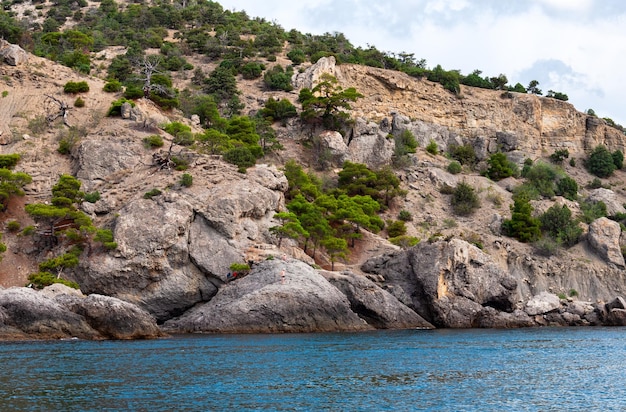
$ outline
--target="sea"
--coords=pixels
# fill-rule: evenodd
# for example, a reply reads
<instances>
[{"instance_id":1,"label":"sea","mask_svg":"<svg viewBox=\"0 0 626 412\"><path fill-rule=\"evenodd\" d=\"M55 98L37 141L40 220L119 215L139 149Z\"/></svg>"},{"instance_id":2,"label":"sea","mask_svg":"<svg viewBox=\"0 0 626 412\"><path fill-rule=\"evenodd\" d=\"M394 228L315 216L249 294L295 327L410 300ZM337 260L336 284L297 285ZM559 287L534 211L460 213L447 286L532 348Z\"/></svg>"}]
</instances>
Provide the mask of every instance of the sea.
<instances>
[{"instance_id":1,"label":"sea","mask_svg":"<svg viewBox=\"0 0 626 412\"><path fill-rule=\"evenodd\" d=\"M0 342L0 411L626 411L626 328L554 328L505 330L414 330L347 333L242 335L185 335L156 340L134 341L83 341L79 340Z\"/></svg>"}]
</instances>

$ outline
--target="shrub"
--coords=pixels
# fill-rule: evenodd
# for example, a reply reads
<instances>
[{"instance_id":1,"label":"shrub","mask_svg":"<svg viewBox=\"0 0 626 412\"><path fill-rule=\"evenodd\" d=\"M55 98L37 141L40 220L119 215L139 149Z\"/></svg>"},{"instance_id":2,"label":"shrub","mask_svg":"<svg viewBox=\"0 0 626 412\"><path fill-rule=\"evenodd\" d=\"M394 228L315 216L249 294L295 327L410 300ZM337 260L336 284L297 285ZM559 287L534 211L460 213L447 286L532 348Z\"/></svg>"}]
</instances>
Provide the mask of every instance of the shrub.
<instances>
[{"instance_id":1,"label":"shrub","mask_svg":"<svg viewBox=\"0 0 626 412\"><path fill-rule=\"evenodd\" d=\"M473 187L464 182L459 182L456 186L452 194L451 204L455 213L462 216L466 216L472 214L480 205L480 201Z\"/></svg>"},{"instance_id":2,"label":"shrub","mask_svg":"<svg viewBox=\"0 0 626 412\"><path fill-rule=\"evenodd\" d=\"M171 160L174 164L175 168L175 170L180 171L187 170L189 167L189 162L185 159L181 157L173 156L172 155Z\"/></svg>"},{"instance_id":3,"label":"shrub","mask_svg":"<svg viewBox=\"0 0 626 412\"><path fill-rule=\"evenodd\" d=\"M63 155L67 155L70 154L73 146L73 142L70 139L64 138L59 141L59 145L57 149L57 152Z\"/></svg>"},{"instance_id":4,"label":"shrub","mask_svg":"<svg viewBox=\"0 0 626 412\"><path fill-rule=\"evenodd\" d=\"M107 113L107 116L120 116L121 114L121 108L124 103L129 103L133 108L136 104L130 100L128 100L125 98L120 98L120 99L113 101Z\"/></svg>"},{"instance_id":5,"label":"shrub","mask_svg":"<svg viewBox=\"0 0 626 412\"><path fill-rule=\"evenodd\" d=\"M471 165L475 164L477 160L475 150L473 146L469 144L463 145L454 145L450 147L449 152L451 158L456 160L463 165Z\"/></svg>"},{"instance_id":6,"label":"shrub","mask_svg":"<svg viewBox=\"0 0 626 412\"><path fill-rule=\"evenodd\" d=\"M570 209L565 205L554 205L548 209L545 213L540 216L541 228L551 237L557 240L557 242L568 246L572 246L577 243L583 231L573 219Z\"/></svg>"},{"instance_id":7,"label":"shrub","mask_svg":"<svg viewBox=\"0 0 626 412\"><path fill-rule=\"evenodd\" d=\"M17 163L18 163L21 158L20 154L14 153L16 154L12 154L0 155L0 168L5 169L13 169Z\"/></svg>"},{"instance_id":8,"label":"shrub","mask_svg":"<svg viewBox=\"0 0 626 412\"><path fill-rule=\"evenodd\" d=\"M405 235L407 229L404 221L400 220L396 220L398 221L391 221L387 222L387 232L390 238L394 238L403 235Z\"/></svg>"},{"instance_id":9,"label":"shrub","mask_svg":"<svg viewBox=\"0 0 626 412\"><path fill-rule=\"evenodd\" d=\"M193 176L187 173L186 173L181 176L180 184L185 187L191 187L193 183Z\"/></svg>"},{"instance_id":10,"label":"shrub","mask_svg":"<svg viewBox=\"0 0 626 412\"><path fill-rule=\"evenodd\" d=\"M53 274L49 272L45 271L39 271L41 272L31 274L27 277L30 284L34 287L38 289L42 289L47 286L57 283L59 283L75 289L79 289L79 285L75 282L59 278L58 278Z\"/></svg>"},{"instance_id":11,"label":"shrub","mask_svg":"<svg viewBox=\"0 0 626 412\"><path fill-rule=\"evenodd\" d=\"M603 178L610 176L616 168L612 155L605 146L599 145L592 152L589 156L587 160L585 165L590 173L598 177Z\"/></svg>"},{"instance_id":12,"label":"shrub","mask_svg":"<svg viewBox=\"0 0 626 412\"><path fill-rule=\"evenodd\" d=\"M555 183L557 179L563 173L558 171L555 166L544 162L537 162L527 170L525 177L530 185L535 188L540 195L550 198L555 195Z\"/></svg>"},{"instance_id":13,"label":"shrub","mask_svg":"<svg viewBox=\"0 0 626 412\"><path fill-rule=\"evenodd\" d=\"M398 219L405 222L414 220L413 219L412 215L409 211L405 210L401 210L398 215Z\"/></svg>"},{"instance_id":14,"label":"shrub","mask_svg":"<svg viewBox=\"0 0 626 412\"><path fill-rule=\"evenodd\" d=\"M241 273L244 272L249 272L251 267L247 264L243 263L232 263L229 267L229 269L233 272Z\"/></svg>"},{"instance_id":15,"label":"shrub","mask_svg":"<svg viewBox=\"0 0 626 412\"><path fill-rule=\"evenodd\" d=\"M82 81L80 82L67 82L64 86L64 92L69 94L84 93L89 91L89 86L86 81Z\"/></svg>"},{"instance_id":16,"label":"shrub","mask_svg":"<svg viewBox=\"0 0 626 412\"><path fill-rule=\"evenodd\" d=\"M9 94L10 93L6 90L5 89L2 93L2 97L4 98L8 96Z\"/></svg>"},{"instance_id":17,"label":"shrub","mask_svg":"<svg viewBox=\"0 0 626 412\"><path fill-rule=\"evenodd\" d=\"M138 99L144 97L144 91L140 87L133 85L128 85L123 93L123 97L127 99Z\"/></svg>"},{"instance_id":18,"label":"shrub","mask_svg":"<svg viewBox=\"0 0 626 412\"><path fill-rule=\"evenodd\" d=\"M540 230L541 222L536 218L532 217L532 206L530 205L529 198L525 196L519 196L514 200L514 204L512 208L512 215L511 219L504 220L502 224L502 230L505 235L516 238L522 242L531 242L537 240L541 234Z\"/></svg>"},{"instance_id":19,"label":"shrub","mask_svg":"<svg viewBox=\"0 0 626 412\"><path fill-rule=\"evenodd\" d=\"M77 97L77 98L74 103L74 107L81 108L85 106L85 101L81 97Z\"/></svg>"},{"instance_id":20,"label":"shrub","mask_svg":"<svg viewBox=\"0 0 626 412\"><path fill-rule=\"evenodd\" d=\"M245 147L237 147L227 151L223 156L224 160L230 163L238 166L239 168L244 170L248 167L254 166L256 162L256 158L249 148Z\"/></svg>"},{"instance_id":21,"label":"shrub","mask_svg":"<svg viewBox=\"0 0 626 412\"><path fill-rule=\"evenodd\" d=\"M572 201L576 200L578 191L578 186L575 180L568 176L566 176L558 181L556 185L556 194L565 198Z\"/></svg>"},{"instance_id":22,"label":"shrub","mask_svg":"<svg viewBox=\"0 0 626 412\"><path fill-rule=\"evenodd\" d=\"M623 167L624 159L624 155L621 151L617 150L612 153L613 164L614 163L616 170L621 170Z\"/></svg>"},{"instance_id":23,"label":"shrub","mask_svg":"<svg viewBox=\"0 0 626 412\"><path fill-rule=\"evenodd\" d=\"M417 245L420 241L420 239L416 237L404 235L402 235L397 237L388 239L390 243L391 243L404 249Z\"/></svg>"},{"instance_id":24,"label":"shrub","mask_svg":"<svg viewBox=\"0 0 626 412\"><path fill-rule=\"evenodd\" d=\"M602 188L603 186L602 181L598 178L594 178L592 181L587 184L587 188L591 189L595 189Z\"/></svg>"},{"instance_id":25,"label":"shrub","mask_svg":"<svg viewBox=\"0 0 626 412\"><path fill-rule=\"evenodd\" d=\"M109 229L97 229L94 238L94 240L101 243L107 250L112 250L117 248L117 244L114 240L112 231Z\"/></svg>"},{"instance_id":26,"label":"shrub","mask_svg":"<svg viewBox=\"0 0 626 412\"><path fill-rule=\"evenodd\" d=\"M26 236L27 236L31 235L35 233L35 227L31 225L29 225L22 230L21 235Z\"/></svg>"},{"instance_id":27,"label":"shrub","mask_svg":"<svg viewBox=\"0 0 626 412\"><path fill-rule=\"evenodd\" d=\"M14 233L18 231L20 231L19 230L21 226L19 222L15 220L10 220L12 221L7 222L7 230Z\"/></svg>"},{"instance_id":28,"label":"shrub","mask_svg":"<svg viewBox=\"0 0 626 412\"><path fill-rule=\"evenodd\" d=\"M550 154L550 160L553 162L558 164L562 163L565 159L569 158L569 151L566 149L560 149L555 151L551 156Z\"/></svg>"},{"instance_id":29,"label":"shrub","mask_svg":"<svg viewBox=\"0 0 626 412\"><path fill-rule=\"evenodd\" d=\"M264 69L265 71L265 66L263 64L256 62L249 62L244 65L241 69L241 73L244 79L255 79L260 77Z\"/></svg>"},{"instance_id":30,"label":"shrub","mask_svg":"<svg viewBox=\"0 0 626 412\"><path fill-rule=\"evenodd\" d=\"M486 172L487 176L492 180L497 181L511 176L515 176L519 173L516 165L508 159L504 153L496 153L491 155L488 161L489 166Z\"/></svg>"},{"instance_id":31,"label":"shrub","mask_svg":"<svg viewBox=\"0 0 626 412\"><path fill-rule=\"evenodd\" d=\"M439 151L437 143L433 140L431 139L429 143L426 147L426 151L431 154L435 156L438 152Z\"/></svg>"},{"instance_id":32,"label":"shrub","mask_svg":"<svg viewBox=\"0 0 626 412\"><path fill-rule=\"evenodd\" d=\"M165 144L161 136L154 134L156 135L151 135L143 138L144 147L145 147L149 149L161 147Z\"/></svg>"},{"instance_id":33,"label":"shrub","mask_svg":"<svg viewBox=\"0 0 626 412\"><path fill-rule=\"evenodd\" d=\"M580 203L580 207L582 214L583 214L581 218L584 222L588 224L601 217L607 216L607 211L605 203L601 201L595 202L591 202L585 201Z\"/></svg>"},{"instance_id":34,"label":"shrub","mask_svg":"<svg viewBox=\"0 0 626 412\"><path fill-rule=\"evenodd\" d=\"M533 245L537 253L543 256L549 257L555 255L558 251L560 244L558 240L548 236L539 239L534 242Z\"/></svg>"},{"instance_id":35,"label":"shrub","mask_svg":"<svg viewBox=\"0 0 626 412\"><path fill-rule=\"evenodd\" d=\"M161 195L163 193L158 189L154 188L144 194L143 197L145 199L152 199L153 197Z\"/></svg>"},{"instance_id":36,"label":"shrub","mask_svg":"<svg viewBox=\"0 0 626 412\"><path fill-rule=\"evenodd\" d=\"M106 83L103 88L103 91L111 93L118 92L122 90L122 85L120 81L114 79Z\"/></svg>"},{"instance_id":37,"label":"shrub","mask_svg":"<svg viewBox=\"0 0 626 412\"><path fill-rule=\"evenodd\" d=\"M447 171L452 174L455 175L461 172L462 171L462 167L460 163L459 162L455 160L455 161L450 162L447 168Z\"/></svg>"},{"instance_id":38,"label":"shrub","mask_svg":"<svg viewBox=\"0 0 626 412\"><path fill-rule=\"evenodd\" d=\"M575 167L576 166L576 162L575 158L571 158L569 162L569 163L571 167Z\"/></svg>"},{"instance_id":39,"label":"shrub","mask_svg":"<svg viewBox=\"0 0 626 412\"><path fill-rule=\"evenodd\" d=\"M276 65L267 71L264 75L264 82L270 90L282 90L288 92L293 90L293 86L291 82L291 78L293 74L293 70L289 65L285 71L280 65Z\"/></svg>"},{"instance_id":40,"label":"shrub","mask_svg":"<svg viewBox=\"0 0 626 412\"><path fill-rule=\"evenodd\" d=\"M101 199L101 196L99 192L97 191L96 191L89 193L85 193L83 198L86 202L93 203L94 203Z\"/></svg>"}]
</instances>

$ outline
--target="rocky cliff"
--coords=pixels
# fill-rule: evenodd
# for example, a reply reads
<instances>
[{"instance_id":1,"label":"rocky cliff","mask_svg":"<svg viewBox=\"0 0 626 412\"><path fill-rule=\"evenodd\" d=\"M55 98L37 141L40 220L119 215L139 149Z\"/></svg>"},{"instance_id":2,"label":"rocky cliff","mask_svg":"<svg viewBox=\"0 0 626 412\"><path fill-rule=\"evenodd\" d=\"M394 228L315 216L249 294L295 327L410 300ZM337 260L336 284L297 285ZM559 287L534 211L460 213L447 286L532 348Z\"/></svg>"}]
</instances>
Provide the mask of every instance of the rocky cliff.
<instances>
[{"instance_id":1,"label":"rocky cliff","mask_svg":"<svg viewBox=\"0 0 626 412\"><path fill-rule=\"evenodd\" d=\"M151 322L157 322L166 332L302 332L388 328L472 327L513 327L552 324L584 325L623 324L623 299L626 288L620 224L602 218L586 227L584 241L549 258L536 254L532 247L500 234L500 222L510 216L511 188L520 182L513 178L496 183L472 171L456 176L445 171L449 161L442 155L450 145L472 144L480 161L499 150L520 163L527 157L538 159L564 147L579 161L597 144L624 151L624 135L598 119L583 114L567 103L537 96L463 87L460 95L453 95L437 84L396 72L354 65L337 65L328 57L295 77L297 87L311 87L322 72L334 73L343 87L354 87L366 96L353 106L354 126L344 135L323 130L319 136L337 167L347 159L377 168L390 164L395 147L390 135L410 130L421 145L400 174L407 196L393 204L383 217L392 220L403 208L413 214L407 233L423 240L417 246L403 251L377 236L364 236L337 272L318 270L328 262L318 253L316 261L287 240L280 248L268 228L277 224L273 214L285 210L286 179L280 168L290 157L314 167L317 159L307 155L300 142L307 139L297 124L275 126L285 150L243 174L217 157L202 155L185 148L175 150L189 162L194 184L190 187L180 184L181 172L158 169L152 162L154 151L143 146L143 138L156 133L171 141L172 137L156 126L172 120L192 123L178 112L162 113L148 101L139 99L132 119L103 117L114 96L102 92L103 80L82 75L33 56L15 66L0 65L6 96L0 100L1 153L21 153L18 168L34 176L24 199L13 200L2 217L5 223L16 218L23 227L34 223L23 211L23 203L49 201L51 188L62 172L79 177L86 192L98 191L102 199L80 206L101 227L111 228L118 246L113 252L97 247L84 252L78 267L62 274L79 285L86 298L63 294L51 298L29 289L0 289L0 325L6 336L29 337L38 334L50 337L121 338L158 336ZM86 109L72 108L69 122L79 128L70 157L57 153L58 141L70 133L65 126L38 125L46 113L45 94L67 100L61 89L66 80L88 81L91 92L85 93ZM24 286L28 274L37 270L37 262L53 253L30 238L6 232L3 240L9 248L0 264L0 286ZM563 165L567 173L579 182L581 199L597 195L619 210L624 205L623 171L617 171L600 194L583 187L592 178L581 166ZM469 217L453 217L448 197L439 191L443 185L453 186L464 180L477 188L482 205L479 213ZM260 91L259 87L244 87L242 91L250 112L275 93ZM253 262L251 273L232 281L227 277L231 263ZM123 317L141 321L141 333L126 330ZM102 314L125 305L129 314L109 317ZM428 154L423 148L431 141L437 142L440 155ZM546 210L555 200L534 202L535 210ZM121 332L100 323L108 317L120 325ZM295 102L298 91L284 95ZM159 195L144 196L153 189L159 189Z\"/></svg>"}]
</instances>

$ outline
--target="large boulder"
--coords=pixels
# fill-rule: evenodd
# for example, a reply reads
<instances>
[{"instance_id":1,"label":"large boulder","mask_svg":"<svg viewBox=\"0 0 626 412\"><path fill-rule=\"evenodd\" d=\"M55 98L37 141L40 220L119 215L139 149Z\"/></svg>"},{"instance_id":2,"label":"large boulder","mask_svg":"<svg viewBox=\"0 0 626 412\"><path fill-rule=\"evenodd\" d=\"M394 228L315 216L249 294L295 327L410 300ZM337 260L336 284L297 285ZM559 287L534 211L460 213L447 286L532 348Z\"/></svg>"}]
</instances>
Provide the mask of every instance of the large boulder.
<instances>
[{"instance_id":1,"label":"large boulder","mask_svg":"<svg viewBox=\"0 0 626 412\"><path fill-rule=\"evenodd\" d=\"M154 338L163 336L154 318L145 311L132 304L111 297L95 295L85 296L80 292L61 285L54 285L41 291L28 288L13 288L0 290L0 339L56 339L77 337L83 339L125 339Z\"/></svg>"},{"instance_id":2,"label":"large boulder","mask_svg":"<svg viewBox=\"0 0 626 412\"><path fill-rule=\"evenodd\" d=\"M606 206L608 216L613 216L619 213L626 213L626 210L622 204L619 198L615 192L609 189L603 188L598 188L593 190L592 190L587 198L587 202L594 203L603 202Z\"/></svg>"},{"instance_id":3,"label":"large boulder","mask_svg":"<svg viewBox=\"0 0 626 412\"><path fill-rule=\"evenodd\" d=\"M478 319L484 307L491 307L503 312L513 312L516 304L517 281L503 270L486 254L476 247L460 239L453 239L447 242L421 243L406 251L380 256L366 262L362 267L365 272L378 274L384 277L385 285L390 287L391 293L413 309L428 321L439 327L472 327Z\"/></svg>"},{"instance_id":4,"label":"large boulder","mask_svg":"<svg viewBox=\"0 0 626 412\"><path fill-rule=\"evenodd\" d=\"M626 264L620 248L620 239L621 229L619 223L604 217L595 220L589 226L589 230L587 238L590 246L597 252L600 257L608 263L612 264L621 269L625 268Z\"/></svg>"},{"instance_id":5,"label":"large boulder","mask_svg":"<svg viewBox=\"0 0 626 412\"><path fill-rule=\"evenodd\" d=\"M560 308L561 304L560 299L557 295L550 293L546 292L542 292L530 299L526 304L525 308L525 312L530 316L542 315L547 313L552 312Z\"/></svg>"},{"instance_id":6,"label":"large boulder","mask_svg":"<svg viewBox=\"0 0 626 412\"><path fill-rule=\"evenodd\" d=\"M133 304L112 297L94 294L84 297L64 294L56 297L57 301L70 310L85 318L88 324L106 338L121 340L154 338L164 336L158 327L154 318L146 311Z\"/></svg>"},{"instance_id":7,"label":"large boulder","mask_svg":"<svg viewBox=\"0 0 626 412\"><path fill-rule=\"evenodd\" d=\"M333 286L317 271L304 263L293 259L286 260L267 260L255 266L249 275L231 282L223 286L211 301L195 307L178 318L165 322L164 329L172 333L207 332L216 333L318 332L329 331L349 331L374 329L350 309L350 302L337 288Z\"/></svg>"},{"instance_id":8,"label":"large boulder","mask_svg":"<svg viewBox=\"0 0 626 412\"><path fill-rule=\"evenodd\" d=\"M13 66L17 66L27 62L29 58L29 54L23 49L20 46L12 44L8 42L3 39L0 39L0 58L7 64Z\"/></svg>"},{"instance_id":9,"label":"large boulder","mask_svg":"<svg viewBox=\"0 0 626 412\"><path fill-rule=\"evenodd\" d=\"M378 329L398 329L415 328L430 329L435 327L389 293L365 277L348 272L341 273L322 271L322 275L332 284L345 294L350 302L352 310L368 323Z\"/></svg>"},{"instance_id":10,"label":"large boulder","mask_svg":"<svg viewBox=\"0 0 626 412\"><path fill-rule=\"evenodd\" d=\"M292 83L295 89L298 90L302 88L306 88L313 89L322 75L326 73L340 78L340 72L337 70L335 57L330 56L328 57L322 57L314 64L301 73L296 72L292 78Z\"/></svg>"}]
</instances>

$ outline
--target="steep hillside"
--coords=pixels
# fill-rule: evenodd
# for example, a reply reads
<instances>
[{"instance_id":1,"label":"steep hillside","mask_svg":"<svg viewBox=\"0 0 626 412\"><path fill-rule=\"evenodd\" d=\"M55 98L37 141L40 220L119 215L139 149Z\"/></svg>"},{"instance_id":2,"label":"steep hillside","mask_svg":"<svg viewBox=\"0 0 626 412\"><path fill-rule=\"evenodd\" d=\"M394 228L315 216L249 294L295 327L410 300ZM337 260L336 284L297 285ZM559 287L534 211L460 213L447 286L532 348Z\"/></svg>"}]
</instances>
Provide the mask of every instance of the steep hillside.
<instances>
[{"instance_id":1,"label":"steep hillside","mask_svg":"<svg viewBox=\"0 0 626 412\"><path fill-rule=\"evenodd\" d=\"M231 263L292 258L372 280L378 286L436 326L474 326L478 320L454 323L452 314L419 308L424 302L410 301L425 290L411 294L401 273L411 273L422 263L438 279L434 294L457 305L460 298L473 302L459 316L495 308L508 314L521 309L540 292L577 296L582 301L607 301L622 295L626 285L619 224L604 218L589 224L579 223L585 234L571 248L559 247L546 256L534 245L503 235L502 220L511 218L512 191L525 181L519 175L495 182L483 175L491 155L502 152L521 169L525 159L549 161L550 154L566 148L571 158L559 167L577 182L579 189L574 201L552 195L531 201L536 217L555 204L566 204L576 216L581 215L581 205L590 197L605 202L609 216L625 213L626 191L622 169L602 181L603 189L586 188L594 178L582 165L593 148L602 144L612 151L625 151L625 135L602 120L581 113L566 102L540 96L462 86L459 94L448 92L440 84L399 72L352 64L336 64L333 57L320 59L315 65L303 64L292 80L295 88L292 92L268 91L262 80L237 78L244 113L255 114L270 97L288 99L298 107L298 91L315 86L324 72L336 77L341 88L354 88L364 95L352 105L350 126L339 132L320 129L311 132L297 119L272 124L283 149L270 154L243 173L217 155L203 154L188 146L172 145L175 154L189 162L188 170L161 169L154 161L156 153L164 154L175 137L163 131L166 124L176 121L189 125L193 133L203 133L202 127L177 109L164 111L147 99L136 99L132 117L106 117L109 108L122 94L102 92L104 72L85 75L45 59L30 55L28 62L16 66L0 65L0 116L1 154L18 153L22 156L16 169L34 177L23 198L13 198L1 217L3 225L15 220L23 228L36 223L23 210L24 204L50 202L52 187L63 173L78 177L85 192L98 192L100 200L79 206L99 227L111 229L118 247L110 252L95 244L82 253L79 266L64 270L62 276L77 282L84 293L106 294L141 306L158 320L175 326L180 316L231 287L227 299L240 299L258 288L251 280L234 292L228 277ZM419 247L402 249L389 243L387 229L375 234L366 231L337 263L328 250L304 250L303 243L287 239L280 243L269 228L280 224L273 214L286 210L287 180L281 169L292 158L332 187L344 161L364 163L376 170L394 163L395 138L408 130L420 145L396 171L407 196L395 198L380 216L385 221L396 221L401 210L410 212L406 235L421 239ZM33 237L5 230L2 238L8 249L0 263L0 287L23 286L40 262L55 256L61 251L42 242L40 226ZM472 186L481 202L477 212L464 216L454 213L447 189L462 183ZM470 145L476 153L477 165L463 167L460 175L448 172L451 149ZM480 297L474 283L486 276L498 281L483 287L498 290L499 295ZM59 100L70 107L66 126L59 118L49 124L45 117L57 112ZM78 94L62 93L68 81L87 81L90 91ZM145 147L144 138L158 133L167 142L162 150ZM207 74L217 66L197 56L188 59ZM190 87L189 75L173 75L174 88ZM304 287L285 292L295 300L315 290ZM312 287L324 282L313 273L298 281ZM264 282L275 282L271 274L281 263L262 269ZM59 154L59 141L71 140L71 154ZM215 325L201 320L202 310L193 309L194 325ZM193 185L181 184L183 173L193 176ZM513 325L533 324L528 319L506 320ZM268 67L285 62L285 48L276 63L265 61ZM227 331L243 331L246 326L229 325ZM345 329L360 329L351 317ZM78 96L86 102L84 107L72 106ZM324 274L328 281L341 283L334 274ZM439 256L438 261L419 259L423 256ZM295 263L282 269L297 272ZM185 332L198 327L185 324ZM156 188L160 194L145 196ZM306 322L306 331L316 329Z\"/></svg>"}]
</instances>

